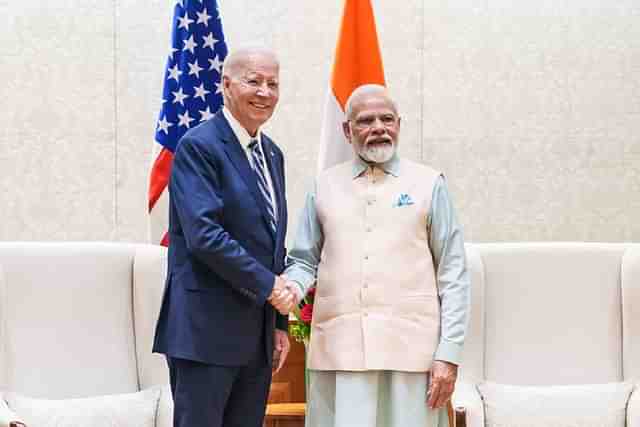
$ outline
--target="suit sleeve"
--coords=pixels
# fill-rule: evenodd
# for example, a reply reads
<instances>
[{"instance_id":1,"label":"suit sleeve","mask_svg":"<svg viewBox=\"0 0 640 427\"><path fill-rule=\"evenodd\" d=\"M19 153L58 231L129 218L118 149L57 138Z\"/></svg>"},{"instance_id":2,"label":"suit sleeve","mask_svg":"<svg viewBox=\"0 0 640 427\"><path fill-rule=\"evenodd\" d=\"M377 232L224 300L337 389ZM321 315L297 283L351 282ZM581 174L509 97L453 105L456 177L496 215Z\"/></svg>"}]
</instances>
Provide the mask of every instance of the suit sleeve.
<instances>
[{"instance_id":1,"label":"suit sleeve","mask_svg":"<svg viewBox=\"0 0 640 427\"><path fill-rule=\"evenodd\" d=\"M275 278L274 274L263 266L244 249L221 225L223 201L220 195L220 182L215 163L207 155L199 140L191 138L183 138L178 147L173 161L170 188L170 194L173 200L185 238L187 247L191 254L201 261L233 287L245 293L248 288L256 294L255 303L262 306L272 291Z\"/></svg>"}]
</instances>

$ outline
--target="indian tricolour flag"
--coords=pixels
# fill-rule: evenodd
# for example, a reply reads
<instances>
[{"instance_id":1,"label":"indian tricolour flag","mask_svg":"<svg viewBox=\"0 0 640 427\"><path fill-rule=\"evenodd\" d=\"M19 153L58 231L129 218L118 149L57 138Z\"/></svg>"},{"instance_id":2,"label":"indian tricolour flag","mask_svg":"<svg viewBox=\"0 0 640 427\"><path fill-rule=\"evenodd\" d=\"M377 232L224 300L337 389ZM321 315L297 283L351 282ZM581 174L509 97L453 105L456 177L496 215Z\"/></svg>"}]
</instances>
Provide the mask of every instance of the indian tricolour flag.
<instances>
[{"instance_id":1,"label":"indian tricolour flag","mask_svg":"<svg viewBox=\"0 0 640 427\"><path fill-rule=\"evenodd\" d=\"M321 132L321 142L318 161L318 171L322 170L352 158L353 152L342 131L342 124L345 119L344 113L347 100L354 89L364 84L376 84L385 85L384 73L378 40L374 15L370 0L346 0L344 8L324 114L323 125Z\"/></svg>"}]
</instances>

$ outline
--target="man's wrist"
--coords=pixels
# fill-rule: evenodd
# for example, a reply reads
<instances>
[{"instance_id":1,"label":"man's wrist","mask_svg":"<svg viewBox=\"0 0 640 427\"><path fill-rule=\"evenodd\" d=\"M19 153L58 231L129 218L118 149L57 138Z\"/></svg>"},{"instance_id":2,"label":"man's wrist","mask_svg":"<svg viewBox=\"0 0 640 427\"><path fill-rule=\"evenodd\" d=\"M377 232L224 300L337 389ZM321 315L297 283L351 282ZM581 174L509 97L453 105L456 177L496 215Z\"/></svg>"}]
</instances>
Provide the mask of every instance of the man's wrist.
<instances>
[{"instance_id":1,"label":"man's wrist","mask_svg":"<svg viewBox=\"0 0 640 427\"><path fill-rule=\"evenodd\" d=\"M462 349L462 345L455 343L442 340L439 344L437 348L436 352L434 356L434 360L446 361L447 362L455 365L459 365L460 361L461 353Z\"/></svg>"}]
</instances>

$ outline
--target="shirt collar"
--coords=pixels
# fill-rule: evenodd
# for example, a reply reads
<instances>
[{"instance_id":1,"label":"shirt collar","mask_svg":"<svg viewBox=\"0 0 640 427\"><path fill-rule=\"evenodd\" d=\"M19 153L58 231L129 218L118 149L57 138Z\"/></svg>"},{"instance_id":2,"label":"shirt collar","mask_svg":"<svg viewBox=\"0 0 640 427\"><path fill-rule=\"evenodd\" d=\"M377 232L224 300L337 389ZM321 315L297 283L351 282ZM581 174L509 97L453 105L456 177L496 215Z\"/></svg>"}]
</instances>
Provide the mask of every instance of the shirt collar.
<instances>
[{"instance_id":1,"label":"shirt collar","mask_svg":"<svg viewBox=\"0 0 640 427\"><path fill-rule=\"evenodd\" d=\"M248 150L248 146L253 139L257 139L260 143L261 139L261 130L259 127L254 138L248 132L235 118L227 107L223 105L222 113L229 123L231 128L244 150Z\"/></svg>"},{"instance_id":2,"label":"shirt collar","mask_svg":"<svg viewBox=\"0 0 640 427\"><path fill-rule=\"evenodd\" d=\"M400 172L400 160L398 156L396 151L393 156L390 160L384 163L380 164L375 164L374 167L381 169L384 173L392 175L395 177L398 177ZM363 160L360 156L356 155L353 161L353 177L356 178L362 175L367 169L371 165Z\"/></svg>"}]
</instances>

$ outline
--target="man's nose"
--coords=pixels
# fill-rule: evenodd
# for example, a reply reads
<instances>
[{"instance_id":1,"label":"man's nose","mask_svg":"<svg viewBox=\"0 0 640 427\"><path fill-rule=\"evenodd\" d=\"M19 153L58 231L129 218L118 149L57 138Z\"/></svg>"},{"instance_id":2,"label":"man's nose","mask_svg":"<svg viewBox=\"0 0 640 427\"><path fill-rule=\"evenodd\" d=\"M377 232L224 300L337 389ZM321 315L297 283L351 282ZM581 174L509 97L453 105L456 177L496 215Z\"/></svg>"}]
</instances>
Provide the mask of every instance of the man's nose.
<instances>
[{"instance_id":1,"label":"man's nose","mask_svg":"<svg viewBox=\"0 0 640 427\"><path fill-rule=\"evenodd\" d=\"M377 117L375 117L373 122L371 125L371 131L373 132L382 133L386 131L386 128L381 118Z\"/></svg>"},{"instance_id":2,"label":"man's nose","mask_svg":"<svg viewBox=\"0 0 640 427\"><path fill-rule=\"evenodd\" d=\"M273 91L269 86L267 82L264 82L258 86L256 93L260 96L269 96Z\"/></svg>"}]
</instances>

